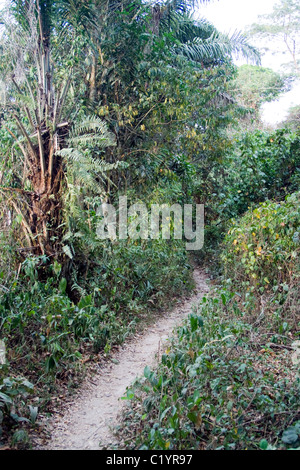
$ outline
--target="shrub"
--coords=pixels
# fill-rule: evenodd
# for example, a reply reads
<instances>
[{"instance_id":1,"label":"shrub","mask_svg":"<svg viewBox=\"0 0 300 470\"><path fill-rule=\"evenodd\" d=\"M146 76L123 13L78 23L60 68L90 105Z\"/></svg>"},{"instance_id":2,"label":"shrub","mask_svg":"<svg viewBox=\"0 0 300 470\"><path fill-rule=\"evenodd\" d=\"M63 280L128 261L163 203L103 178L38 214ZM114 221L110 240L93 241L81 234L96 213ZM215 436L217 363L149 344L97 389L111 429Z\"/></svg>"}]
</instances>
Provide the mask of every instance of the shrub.
<instances>
[{"instance_id":1,"label":"shrub","mask_svg":"<svg viewBox=\"0 0 300 470\"><path fill-rule=\"evenodd\" d=\"M299 270L299 259L300 213L299 209L300 193L298 192L288 197L281 203L266 201L253 210L249 210L241 219L232 221L232 225L227 234L224 245L224 249L221 257L224 263L226 277L230 277L237 286L251 286L252 290L258 290L262 293L267 290L282 288L286 290Z\"/></svg>"},{"instance_id":2,"label":"shrub","mask_svg":"<svg viewBox=\"0 0 300 470\"><path fill-rule=\"evenodd\" d=\"M225 158L222 172L223 186L220 192L220 214L224 219L224 216L235 217L242 215L252 206L269 199L283 200L286 195L298 190L299 186L300 166L300 157L299 134L283 129L279 129L273 132L259 131L248 133L237 139Z\"/></svg>"},{"instance_id":3,"label":"shrub","mask_svg":"<svg viewBox=\"0 0 300 470\"><path fill-rule=\"evenodd\" d=\"M23 377L6 377L7 370L6 366L0 366L0 440L3 433L8 432L12 426L16 430L13 437L17 438L22 435L27 436L27 432L18 428L24 423L34 423L37 416L38 408L31 406L28 402L28 397L33 393L34 389L33 385Z\"/></svg>"}]
</instances>

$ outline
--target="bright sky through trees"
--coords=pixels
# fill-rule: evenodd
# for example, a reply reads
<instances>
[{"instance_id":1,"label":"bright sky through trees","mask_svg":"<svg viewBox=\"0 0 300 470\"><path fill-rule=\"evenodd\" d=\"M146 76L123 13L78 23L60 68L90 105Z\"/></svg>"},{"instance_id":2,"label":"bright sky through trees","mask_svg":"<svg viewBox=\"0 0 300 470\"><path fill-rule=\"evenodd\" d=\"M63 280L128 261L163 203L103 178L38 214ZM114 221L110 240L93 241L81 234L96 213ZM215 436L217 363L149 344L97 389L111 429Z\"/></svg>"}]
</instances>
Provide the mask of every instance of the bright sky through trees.
<instances>
[{"instance_id":1,"label":"bright sky through trees","mask_svg":"<svg viewBox=\"0 0 300 470\"><path fill-rule=\"evenodd\" d=\"M209 4L200 6L199 9L199 15L207 18L221 31L228 32L229 29L237 29L241 30L246 26L250 24L256 20L258 15L270 13L277 0L253 0L250 2L246 0L212 0Z\"/></svg>"},{"instance_id":2,"label":"bright sky through trees","mask_svg":"<svg viewBox=\"0 0 300 470\"><path fill-rule=\"evenodd\" d=\"M249 2L246 0L213 0L210 4L199 6L199 17L203 16L212 22L220 31L227 32L237 30L244 30L253 23L257 22L258 16L271 13L273 7L277 2L277 0L253 0ZM290 92L286 93L277 101L263 105L263 120L267 123L274 124L283 120L285 117L289 108L300 103L300 84L296 83ZM278 52L278 47L276 44L276 51L270 51L263 55L262 60L262 66L271 68L276 71L279 71L281 65L287 61L286 54ZM260 43L259 46L263 47L264 45Z\"/></svg>"}]
</instances>

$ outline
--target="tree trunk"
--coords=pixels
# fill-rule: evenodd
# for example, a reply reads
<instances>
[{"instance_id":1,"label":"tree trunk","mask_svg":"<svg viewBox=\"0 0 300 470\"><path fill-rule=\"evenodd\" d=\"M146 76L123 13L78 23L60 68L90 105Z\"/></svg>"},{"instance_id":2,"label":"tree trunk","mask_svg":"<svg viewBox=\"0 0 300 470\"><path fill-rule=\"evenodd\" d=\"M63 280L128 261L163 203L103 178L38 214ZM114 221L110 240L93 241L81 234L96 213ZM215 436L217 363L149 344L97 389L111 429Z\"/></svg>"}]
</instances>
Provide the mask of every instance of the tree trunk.
<instances>
[{"instance_id":1,"label":"tree trunk","mask_svg":"<svg viewBox=\"0 0 300 470\"><path fill-rule=\"evenodd\" d=\"M61 250L59 246L62 236L61 226L62 222L62 188L64 171L62 158L55 154L63 145L69 130L68 123L60 123L62 113L70 82L70 77L58 95L54 96L53 76L51 65L50 34L50 17L52 5L52 0L36 0L38 19L38 34L35 52L35 63L37 71L37 81L36 94L30 85L30 80L26 80L31 98L34 103L34 112L30 111L27 107L23 107L31 128L30 132L25 129L22 117L18 115L14 116L19 129L26 143L22 145L22 151L27 164L28 173L27 177L33 188L32 192L24 191L26 200L27 214L27 220L23 222L23 227L34 254L38 255L42 254L51 257L58 257Z\"/></svg>"}]
</instances>

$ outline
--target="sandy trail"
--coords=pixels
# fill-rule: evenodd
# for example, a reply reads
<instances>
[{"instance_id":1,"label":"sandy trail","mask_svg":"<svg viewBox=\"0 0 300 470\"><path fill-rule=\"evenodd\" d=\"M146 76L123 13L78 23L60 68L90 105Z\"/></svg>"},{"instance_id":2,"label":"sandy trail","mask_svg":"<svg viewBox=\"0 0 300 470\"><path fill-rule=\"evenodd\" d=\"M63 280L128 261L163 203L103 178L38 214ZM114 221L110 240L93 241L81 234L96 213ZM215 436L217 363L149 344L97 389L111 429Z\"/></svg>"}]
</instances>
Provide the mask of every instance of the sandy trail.
<instances>
[{"instance_id":1,"label":"sandy trail","mask_svg":"<svg viewBox=\"0 0 300 470\"><path fill-rule=\"evenodd\" d=\"M195 269L194 276L196 287L196 293L189 299L179 301L173 310L164 314L156 323L149 327L147 331L127 344L114 355L114 362L106 366L101 370L100 374L93 378L93 383L89 383L87 387L80 391L80 396L74 399L62 416L57 416L48 424L51 435L50 441L41 449L50 450L100 450L115 444L116 439L109 429L117 423L117 417L124 402L119 398L125 395L126 389L138 377L142 376L146 365L154 365L165 341L170 337L175 326L181 323L186 316L191 312L192 305L197 303L208 291L207 277L203 270Z\"/></svg>"}]
</instances>

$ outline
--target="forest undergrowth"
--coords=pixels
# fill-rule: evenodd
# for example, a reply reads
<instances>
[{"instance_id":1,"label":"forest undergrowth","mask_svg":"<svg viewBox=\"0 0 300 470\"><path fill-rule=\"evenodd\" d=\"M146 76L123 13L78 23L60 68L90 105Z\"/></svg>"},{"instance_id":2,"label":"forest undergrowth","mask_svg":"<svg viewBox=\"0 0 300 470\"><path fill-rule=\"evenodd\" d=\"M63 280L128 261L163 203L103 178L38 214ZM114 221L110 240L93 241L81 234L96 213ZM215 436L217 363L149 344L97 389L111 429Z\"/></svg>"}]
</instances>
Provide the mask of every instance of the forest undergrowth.
<instances>
[{"instance_id":1,"label":"forest undergrowth","mask_svg":"<svg viewBox=\"0 0 300 470\"><path fill-rule=\"evenodd\" d=\"M276 99L290 84L296 73L287 77L260 66L260 53L242 33L222 34L206 18L196 19L194 12L207 0L149 2L140 0L96 1L42 0L11 0L1 12L0 69L0 443L6 449L30 448L30 430L39 430L39 415L50 413L79 387L87 373L95 371L99 362L111 359L112 352L180 297L191 294L193 265L205 267L216 285L178 332L157 370L145 369L145 377L129 396L132 409L124 419L123 441L126 448L194 449L299 448L299 363L299 231L300 135L297 121L282 123L275 129L264 126L260 118L260 104ZM204 247L190 254L185 243L191 240L184 225L179 235L173 211L166 215L165 207L189 207L193 218L199 205L205 206ZM132 230L127 238L120 236L120 229L99 236L99 227L108 227L104 207L114 206L117 220L121 217L118 202L125 197L131 209L126 221ZM160 207L159 237L141 237L151 207ZM238 57L252 64L239 69L233 60Z\"/></svg>"}]
</instances>

